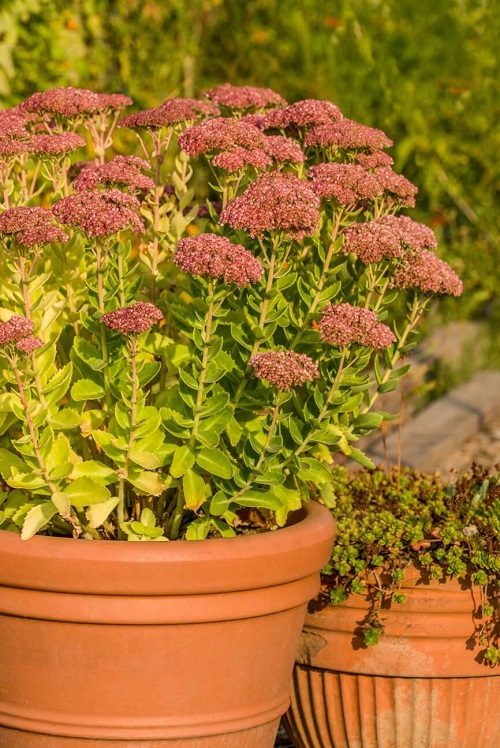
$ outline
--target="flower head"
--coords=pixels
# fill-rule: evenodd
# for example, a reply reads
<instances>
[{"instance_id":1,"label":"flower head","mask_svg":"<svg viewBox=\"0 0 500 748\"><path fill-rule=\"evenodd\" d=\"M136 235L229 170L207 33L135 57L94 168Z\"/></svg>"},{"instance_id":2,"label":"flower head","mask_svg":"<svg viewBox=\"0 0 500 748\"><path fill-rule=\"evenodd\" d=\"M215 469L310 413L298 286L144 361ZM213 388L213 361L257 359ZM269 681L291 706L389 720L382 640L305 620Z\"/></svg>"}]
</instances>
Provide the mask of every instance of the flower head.
<instances>
[{"instance_id":1,"label":"flower head","mask_svg":"<svg viewBox=\"0 0 500 748\"><path fill-rule=\"evenodd\" d=\"M221 215L220 222L234 228L247 230L251 236L258 236L267 231L281 231L293 238L301 238L305 235L313 234L319 222L319 200L307 182L294 175L272 172L261 176L248 186L244 193L231 201Z\"/></svg>"},{"instance_id":2,"label":"flower head","mask_svg":"<svg viewBox=\"0 0 500 748\"><path fill-rule=\"evenodd\" d=\"M357 164L323 163L312 167L308 170L307 175L311 182L311 187L317 195L325 199L334 199L342 205L347 206L354 205L361 200L372 199L378 195L382 194L383 190L374 174Z\"/></svg>"},{"instance_id":3,"label":"flower head","mask_svg":"<svg viewBox=\"0 0 500 748\"><path fill-rule=\"evenodd\" d=\"M279 164L287 162L296 163L302 163L305 159L305 155L297 142L288 137L280 135L272 135L266 137L264 147L265 152L272 158L274 162Z\"/></svg>"},{"instance_id":4,"label":"flower head","mask_svg":"<svg viewBox=\"0 0 500 748\"><path fill-rule=\"evenodd\" d=\"M403 257L409 249L418 250L437 247L436 237L431 229L405 216L398 217L390 215L368 222L351 225L344 230L343 234L345 239L342 251L345 255L354 252L362 263L366 264L383 260Z\"/></svg>"},{"instance_id":5,"label":"flower head","mask_svg":"<svg viewBox=\"0 0 500 748\"><path fill-rule=\"evenodd\" d=\"M264 269L261 263L243 246L234 244L224 237L207 233L184 239L179 242L174 261L183 271L196 275L208 276L214 278L222 278L225 283L235 283L241 287L260 280Z\"/></svg>"},{"instance_id":6,"label":"flower head","mask_svg":"<svg viewBox=\"0 0 500 748\"><path fill-rule=\"evenodd\" d=\"M240 86L236 86L229 83L216 86L205 92L205 95L213 102L232 110L262 109L286 105L286 102L281 95L270 89L244 85Z\"/></svg>"},{"instance_id":7,"label":"flower head","mask_svg":"<svg viewBox=\"0 0 500 748\"><path fill-rule=\"evenodd\" d=\"M337 106L330 101L324 100L307 99L302 100L278 110L273 111L266 115L263 125L263 129L280 129L297 128L308 129L317 125L335 122L343 118L343 116Z\"/></svg>"},{"instance_id":8,"label":"flower head","mask_svg":"<svg viewBox=\"0 0 500 748\"><path fill-rule=\"evenodd\" d=\"M261 131L255 126L236 119L221 117L207 120L186 130L179 139L179 147L192 157L217 151L239 147L249 149L262 148L266 139Z\"/></svg>"},{"instance_id":9,"label":"flower head","mask_svg":"<svg viewBox=\"0 0 500 748\"><path fill-rule=\"evenodd\" d=\"M240 118L240 122L247 124L251 124L262 130L264 119L264 114L252 113L254 114L247 114Z\"/></svg>"},{"instance_id":10,"label":"flower head","mask_svg":"<svg viewBox=\"0 0 500 748\"><path fill-rule=\"evenodd\" d=\"M394 143L381 130L369 127L349 119L343 119L339 121L315 126L308 133L303 144L307 146L332 146L346 150L363 150L374 151L389 147Z\"/></svg>"},{"instance_id":11,"label":"flower head","mask_svg":"<svg viewBox=\"0 0 500 748\"><path fill-rule=\"evenodd\" d=\"M134 196L126 194L115 189L98 192L86 191L61 199L52 206L52 212L61 223L76 226L87 235L91 237L101 237L113 234L124 229L130 229L136 233L143 231L144 227L135 210L139 205L139 201Z\"/></svg>"},{"instance_id":12,"label":"flower head","mask_svg":"<svg viewBox=\"0 0 500 748\"><path fill-rule=\"evenodd\" d=\"M446 262L437 257L434 253L426 249L422 249L417 252L409 252L404 256L401 266L395 271L391 285L400 289L417 288L424 293L449 294L459 297L463 291L462 281Z\"/></svg>"},{"instance_id":13,"label":"flower head","mask_svg":"<svg viewBox=\"0 0 500 748\"><path fill-rule=\"evenodd\" d=\"M271 158L264 150L259 148L253 149L248 149L238 147L218 153L213 157L212 164L217 167L232 173L239 171L247 165L253 166L257 170L265 170L272 162Z\"/></svg>"},{"instance_id":14,"label":"flower head","mask_svg":"<svg viewBox=\"0 0 500 748\"><path fill-rule=\"evenodd\" d=\"M20 111L34 113L41 115L48 113L62 115L68 117L73 117L79 115L91 115L101 109L102 105L99 99L99 95L87 89L82 89L70 87L61 87L42 92L37 92L33 94L19 105Z\"/></svg>"},{"instance_id":15,"label":"flower head","mask_svg":"<svg viewBox=\"0 0 500 748\"><path fill-rule=\"evenodd\" d=\"M127 127L133 129L158 129L164 127L171 127L181 123L197 119L201 116L213 116L217 117L220 113L217 107L209 102L205 102L187 98L174 98L168 99L159 106L155 108L140 111L126 117L120 121L119 127Z\"/></svg>"},{"instance_id":16,"label":"flower head","mask_svg":"<svg viewBox=\"0 0 500 748\"><path fill-rule=\"evenodd\" d=\"M53 224L53 216L50 211L39 207L22 207L6 209L0 216L0 234L6 236L13 236L18 243L26 247L32 248L38 245L60 241L65 242L68 238L64 231Z\"/></svg>"},{"instance_id":17,"label":"flower head","mask_svg":"<svg viewBox=\"0 0 500 748\"><path fill-rule=\"evenodd\" d=\"M394 334L388 326L379 322L375 312L364 308L356 307L346 302L337 304L331 304L324 309L319 323L320 337L328 343L344 347L354 343L364 346L379 349L390 346L396 339Z\"/></svg>"},{"instance_id":18,"label":"flower head","mask_svg":"<svg viewBox=\"0 0 500 748\"><path fill-rule=\"evenodd\" d=\"M34 135L29 142L29 151L41 156L48 155L58 155L71 152L80 148L85 147L86 143L84 138L77 133L69 132L65 132L60 134L48 134Z\"/></svg>"},{"instance_id":19,"label":"flower head","mask_svg":"<svg viewBox=\"0 0 500 748\"><path fill-rule=\"evenodd\" d=\"M12 343L16 343L22 339L31 336L33 332L33 323L24 317L19 315L13 315L7 322L0 322L0 346L4 346Z\"/></svg>"},{"instance_id":20,"label":"flower head","mask_svg":"<svg viewBox=\"0 0 500 748\"><path fill-rule=\"evenodd\" d=\"M28 336L30 337L25 337L16 342L15 348L22 353L29 354L40 348L44 346L44 342L38 337Z\"/></svg>"},{"instance_id":21,"label":"flower head","mask_svg":"<svg viewBox=\"0 0 500 748\"><path fill-rule=\"evenodd\" d=\"M268 382L279 389L288 391L293 387L300 386L313 379L319 375L319 370L315 362L307 355L289 351L273 351L257 353L249 360L249 364L254 368L255 375L260 379Z\"/></svg>"},{"instance_id":22,"label":"flower head","mask_svg":"<svg viewBox=\"0 0 500 748\"><path fill-rule=\"evenodd\" d=\"M115 94L99 93L97 94L101 110L104 110L108 109L114 111L120 111L124 108L133 104L133 100L129 97L125 95L116 93Z\"/></svg>"},{"instance_id":23,"label":"flower head","mask_svg":"<svg viewBox=\"0 0 500 748\"><path fill-rule=\"evenodd\" d=\"M129 335L140 334L146 332L157 322L163 319L163 314L157 306L149 302L135 302L129 306L121 308L105 314L101 316L100 321L105 324L108 328L116 331L124 335Z\"/></svg>"},{"instance_id":24,"label":"flower head","mask_svg":"<svg viewBox=\"0 0 500 748\"><path fill-rule=\"evenodd\" d=\"M366 169L375 169L379 167L389 167L394 164L393 158L388 154L380 150L376 150L372 152L364 152L362 151L355 154L355 161L360 165Z\"/></svg>"},{"instance_id":25,"label":"flower head","mask_svg":"<svg viewBox=\"0 0 500 748\"><path fill-rule=\"evenodd\" d=\"M28 121L25 115L16 107L0 111L0 139L7 138L25 138L29 137L29 133L26 127Z\"/></svg>"},{"instance_id":26,"label":"flower head","mask_svg":"<svg viewBox=\"0 0 500 748\"><path fill-rule=\"evenodd\" d=\"M30 153L30 141L26 140L10 138L0 138L0 157L5 157L10 158L22 154Z\"/></svg>"},{"instance_id":27,"label":"flower head","mask_svg":"<svg viewBox=\"0 0 500 748\"><path fill-rule=\"evenodd\" d=\"M155 186L152 179L144 175L141 170L150 169L151 165L147 161L135 156L122 156L118 155L106 163L100 166L86 166L75 180L73 185L77 191L96 189L100 184L125 186L135 190L149 190Z\"/></svg>"},{"instance_id":28,"label":"flower head","mask_svg":"<svg viewBox=\"0 0 500 748\"><path fill-rule=\"evenodd\" d=\"M383 192L387 193L392 200L396 200L399 204L411 207L415 207L415 196L419 189L403 176L396 173L389 167L381 167L376 169L373 173L377 180Z\"/></svg>"}]
</instances>

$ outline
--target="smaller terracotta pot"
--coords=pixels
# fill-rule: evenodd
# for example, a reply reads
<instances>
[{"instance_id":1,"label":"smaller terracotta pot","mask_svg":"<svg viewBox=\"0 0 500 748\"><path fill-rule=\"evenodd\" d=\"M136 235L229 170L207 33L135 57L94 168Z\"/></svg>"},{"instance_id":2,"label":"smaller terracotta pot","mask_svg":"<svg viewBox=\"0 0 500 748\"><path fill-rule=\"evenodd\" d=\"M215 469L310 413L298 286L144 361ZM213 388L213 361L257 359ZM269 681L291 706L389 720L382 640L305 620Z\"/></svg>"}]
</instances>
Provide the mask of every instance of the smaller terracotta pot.
<instances>
[{"instance_id":1,"label":"smaller terracotta pot","mask_svg":"<svg viewBox=\"0 0 500 748\"><path fill-rule=\"evenodd\" d=\"M475 628L478 591L463 588L457 580L424 580L417 569L410 567L402 587L406 602L382 611L384 634L376 646L363 646L360 625L371 607L368 598L354 594L345 602L307 615L293 679L292 705L285 718L287 730L297 748L451 748L500 748L500 722L497 717L500 704L500 672L482 664L479 649L470 638Z\"/></svg>"}]
</instances>

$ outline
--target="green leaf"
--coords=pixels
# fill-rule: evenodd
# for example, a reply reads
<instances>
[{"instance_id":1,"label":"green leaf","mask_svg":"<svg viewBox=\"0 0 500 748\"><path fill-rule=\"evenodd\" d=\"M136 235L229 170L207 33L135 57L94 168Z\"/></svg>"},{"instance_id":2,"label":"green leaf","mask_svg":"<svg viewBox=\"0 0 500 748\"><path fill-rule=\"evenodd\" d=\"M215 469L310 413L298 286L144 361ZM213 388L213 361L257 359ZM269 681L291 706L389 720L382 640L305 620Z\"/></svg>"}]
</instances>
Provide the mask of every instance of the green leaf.
<instances>
[{"instance_id":1,"label":"green leaf","mask_svg":"<svg viewBox=\"0 0 500 748\"><path fill-rule=\"evenodd\" d=\"M204 517L196 520L189 525L186 532L186 540L203 540L207 538L209 530L211 525L211 521L209 517Z\"/></svg>"},{"instance_id":2,"label":"green leaf","mask_svg":"<svg viewBox=\"0 0 500 748\"><path fill-rule=\"evenodd\" d=\"M21 540L27 540L33 537L38 532L46 526L58 511L56 507L52 501L47 501L42 504L38 504L31 509L26 516L22 529L21 536Z\"/></svg>"},{"instance_id":3,"label":"green leaf","mask_svg":"<svg viewBox=\"0 0 500 748\"><path fill-rule=\"evenodd\" d=\"M83 415L74 409L70 408L65 408L49 417L48 421L54 430L69 430L80 426L83 420Z\"/></svg>"},{"instance_id":4,"label":"green leaf","mask_svg":"<svg viewBox=\"0 0 500 748\"><path fill-rule=\"evenodd\" d=\"M102 370L106 364L104 360L102 359L100 350L95 347L91 342L79 337L75 337L73 344L73 349L81 360L93 369L93 370L98 371Z\"/></svg>"},{"instance_id":5,"label":"green leaf","mask_svg":"<svg viewBox=\"0 0 500 748\"><path fill-rule=\"evenodd\" d=\"M15 454L3 448L0 448L0 475L6 480L16 473L26 473L30 471L29 466L19 457Z\"/></svg>"},{"instance_id":6,"label":"green leaf","mask_svg":"<svg viewBox=\"0 0 500 748\"><path fill-rule=\"evenodd\" d=\"M50 452L46 458L45 462L48 474L52 477L63 477L60 471L63 464L68 462L70 454L70 444L67 438L63 433L59 433L52 446ZM69 470L65 475L68 475L71 470L71 464Z\"/></svg>"},{"instance_id":7,"label":"green leaf","mask_svg":"<svg viewBox=\"0 0 500 748\"><path fill-rule=\"evenodd\" d=\"M159 496L165 489L165 483L160 474L146 470L142 471L130 467L127 474L127 480L137 489L141 492L147 495Z\"/></svg>"},{"instance_id":8,"label":"green leaf","mask_svg":"<svg viewBox=\"0 0 500 748\"><path fill-rule=\"evenodd\" d=\"M196 456L196 463L204 470L211 474L227 479L231 478L233 474L233 467L227 456L219 450L213 448L205 447L200 450Z\"/></svg>"},{"instance_id":9,"label":"green leaf","mask_svg":"<svg viewBox=\"0 0 500 748\"><path fill-rule=\"evenodd\" d=\"M91 479L82 477L75 480L70 483L65 487L64 491L69 497L72 505L78 508L81 508L101 503L107 500L111 495L109 490L104 486Z\"/></svg>"},{"instance_id":10,"label":"green leaf","mask_svg":"<svg viewBox=\"0 0 500 748\"><path fill-rule=\"evenodd\" d=\"M206 484L202 477L193 469L188 469L183 477L183 488L185 500L185 506L190 509L195 511L202 505L205 500L205 490Z\"/></svg>"},{"instance_id":11,"label":"green leaf","mask_svg":"<svg viewBox=\"0 0 500 748\"><path fill-rule=\"evenodd\" d=\"M57 491L51 494L51 500L56 507L58 512L62 517L66 517L70 514L71 504L69 496L63 492Z\"/></svg>"},{"instance_id":12,"label":"green leaf","mask_svg":"<svg viewBox=\"0 0 500 748\"><path fill-rule=\"evenodd\" d=\"M241 506L245 507L263 509L268 509L274 511L279 510L282 506L282 501L271 491L261 492L254 490L247 490L242 496L238 497L236 503Z\"/></svg>"},{"instance_id":13,"label":"green leaf","mask_svg":"<svg viewBox=\"0 0 500 748\"><path fill-rule=\"evenodd\" d=\"M195 459L195 452L187 445L183 445L176 448L170 469L170 474L175 478L180 478L194 465Z\"/></svg>"},{"instance_id":14,"label":"green leaf","mask_svg":"<svg viewBox=\"0 0 500 748\"><path fill-rule=\"evenodd\" d=\"M95 480L98 483L105 485L118 482L119 479L114 469L98 461L89 460L78 463L73 466L72 478L87 478Z\"/></svg>"},{"instance_id":15,"label":"green leaf","mask_svg":"<svg viewBox=\"0 0 500 748\"><path fill-rule=\"evenodd\" d=\"M60 370L53 377L44 387L45 398L48 405L59 403L67 392L71 382L73 373L73 366L71 361Z\"/></svg>"},{"instance_id":16,"label":"green leaf","mask_svg":"<svg viewBox=\"0 0 500 748\"><path fill-rule=\"evenodd\" d=\"M350 457L364 467L369 469L373 469L376 467L372 460L359 449L351 446Z\"/></svg>"},{"instance_id":17,"label":"green leaf","mask_svg":"<svg viewBox=\"0 0 500 748\"><path fill-rule=\"evenodd\" d=\"M332 478L331 473L325 465L318 460L313 458L301 458L299 461L300 468L297 473L298 477L305 481L317 483L324 483L331 482Z\"/></svg>"},{"instance_id":18,"label":"green leaf","mask_svg":"<svg viewBox=\"0 0 500 748\"><path fill-rule=\"evenodd\" d=\"M105 395L105 389L95 382L89 379L81 379L74 384L71 390L71 396L73 400L78 401L94 400L103 398Z\"/></svg>"},{"instance_id":19,"label":"green leaf","mask_svg":"<svg viewBox=\"0 0 500 748\"><path fill-rule=\"evenodd\" d=\"M233 447L237 445L241 437L243 430L237 420L233 416L229 421L225 429L229 439L230 443Z\"/></svg>"},{"instance_id":20,"label":"green leaf","mask_svg":"<svg viewBox=\"0 0 500 748\"><path fill-rule=\"evenodd\" d=\"M95 529L99 527L107 520L109 516L119 503L119 499L116 497L112 497L109 499L101 503L89 507L86 512L86 516L90 527Z\"/></svg>"}]
</instances>

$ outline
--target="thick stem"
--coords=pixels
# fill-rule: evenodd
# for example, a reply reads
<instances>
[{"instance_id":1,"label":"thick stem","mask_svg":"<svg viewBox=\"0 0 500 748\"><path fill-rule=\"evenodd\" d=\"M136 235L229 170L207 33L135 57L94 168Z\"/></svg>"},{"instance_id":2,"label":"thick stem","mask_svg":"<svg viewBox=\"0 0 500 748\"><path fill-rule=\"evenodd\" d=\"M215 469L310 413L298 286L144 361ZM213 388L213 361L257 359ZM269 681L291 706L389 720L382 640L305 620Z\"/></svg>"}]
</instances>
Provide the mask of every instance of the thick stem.
<instances>
[{"instance_id":1,"label":"thick stem","mask_svg":"<svg viewBox=\"0 0 500 748\"><path fill-rule=\"evenodd\" d=\"M169 533L169 537L171 540L175 540L179 537L179 532L183 517L184 513L184 497L183 490L181 486L179 486L176 505L174 512L172 516L172 520Z\"/></svg>"},{"instance_id":2,"label":"thick stem","mask_svg":"<svg viewBox=\"0 0 500 748\"><path fill-rule=\"evenodd\" d=\"M104 272L105 260L107 256L107 250L102 248L98 242L95 248L96 254L97 276L98 306L101 315L105 314L105 299ZM105 363L103 369L104 385L105 393L106 409L109 413L112 408L110 384L109 363L106 335L106 326L101 322L101 332L100 337L102 357Z\"/></svg>"},{"instance_id":3,"label":"thick stem","mask_svg":"<svg viewBox=\"0 0 500 748\"><path fill-rule=\"evenodd\" d=\"M123 474L120 478L118 490L119 503L117 507L117 512L118 528L125 520L126 507L125 486L125 477L130 464L130 458L132 449L135 442L135 431L137 420L137 405L138 387L137 364L137 340L134 336L130 338L129 348L131 367L131 383L132 389L131 396L130 427L129 438L125 462L123 468Z\"/></svg>"},{"instance_id":4,"label":"thick stem","mask_svg":"<svg viewBox=\"0 0 500 748\"><path fill-rule=\"evenodd\" d=\"M204 346L202 354L201 369L199 378L197 396L194 411L194 421L191 433L190 442L191 446L194 446L197 436L197 431L201 415L201 408L203 400L205 379L208 362L210 341L212 330L214 307L213 297L214 289L214 284L212 280L208 280L208 293L209 299L204 334Z\"/></svg>"}]
</instances>

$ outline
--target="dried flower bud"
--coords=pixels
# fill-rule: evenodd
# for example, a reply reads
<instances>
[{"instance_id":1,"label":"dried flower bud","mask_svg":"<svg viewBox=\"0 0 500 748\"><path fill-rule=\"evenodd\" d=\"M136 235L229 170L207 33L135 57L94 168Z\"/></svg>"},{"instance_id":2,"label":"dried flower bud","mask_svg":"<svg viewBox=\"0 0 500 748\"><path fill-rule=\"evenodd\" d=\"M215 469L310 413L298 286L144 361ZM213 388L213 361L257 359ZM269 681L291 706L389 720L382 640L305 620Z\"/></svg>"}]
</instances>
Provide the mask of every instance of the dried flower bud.
<instances>
[{"instance_id":1,"label":"dried flower bud","mask_svg":"<svg viewBox=\"0 0 500 748\"><path fill-rule=\"evenodd\" d=\"M163 319L163 314L157 306L149 302L134 302L132 305L109 312L101 316L100 321L105 324L108 328L116 331L123 335L131 335L140 334L146 332L157 322Z\"/></svg>"},{"instance_id":2,"label":"dried flower bud","mask_svg":"<svg viewBox=\"0 0 500 748\"><path fill-rule=\"evenodd\" d=\"M308 182L293 175L272 172L261 176L249 185L242 195L233 199L222 213L220 220L221 224L228 224L234 228L247 230L251 236L258 236L267 231L281 231L292 238L301 238L305 235L313 234L319 223L319 201Z\"/></svg>"},{"instance_id":3,"label":"dried flower bud","mask_svg":"<svg viewBox=\"0 0 500 748\"><path fill-rule=\"evenodd\" d=\"M44 346L44 342L37 337L30 336L21 339L17 342L15 346L17 350L25 354L29 354L40 348Z\"/></svg>"},{"instance_id":4,"label":"dried flower bud","mask_svg":"<svg viewBox=\"0 0 500 748\"><path fill-rule=\"evenodd\" d=\"M449 294L459 297L463 291L463 284L458 276L447 263L439 258L431 251L423 249L417 252L409 252L404 256L401 266L395 272L390 285L402 289L417 288L424 293Z\"/></svg>"},{"instance_id":5,"label":"dried flower bud","mask_svg":"<svg viewBox=\"0 0 500 748\"><path fill-rule=\"evenodd\" d=\"M319 375L319 370L315 362L308 355L289 351L274 351L258 353L249 360L249 364L254 368L255 375L260 379L267 381L279 389L288 391L293 387L300 386L313 379Z\"/></svg>"},{"instance_id":6,"label":"dried flower bud","mask_svg":"<svg viewBox=\"0 0 500 748\"><path fill-rule=\"evenodd\" d=\"M20 244L31 249L37 245L60 241L65 242L68 238L64 231L53 224L53 216L50 211L39 207L22 207L6 209L0 216L0 235L11 236Z\"/></svg>"},{"instance_id":7,"label":"dried flower bud","mask_svg":"<svg viewBox=\"0 0 500 748\"><path fill-rule=\"evenodd\" d=\"M335 122L343 118L343 116L337 106L331 102L326 100L305 99L278 110L273 111L266 115L263 125L264 129L274 129L301 128L308 129L317 125Z\"/></svg>"},{"instance_id":8,"label":"dried flower bud","mask_svg":"<svg viewBox=\"0 0 500 748\"><path fill-rule=\"evenodd\" d=\"M68 153L86 146L86 142L84 138L77 133L69 132L58 134L50 134L34 135L29 142L29 151L41 156L48 155L58 155Z\"/></svg>"},{"instance_id":9,"label":"dried flower bud","mask_svg":"<svg viewBox=\"0 0 500 748\"><path fill-rule=\"evenodd\" d=\"M398 217L390 215L368 222L351 225L343 231L345 239L342 251L345 255L354 252L362 263L366 264L383 260L403 257L408 249L417 250L437 247L436 237L431 229L405 216Z\"/></svg>"},{"instance_id":10,"label":"dried flower bud","mask_svg":"<svg viewBox=\"0 0 500 748\"><path fill-rule=\"evenodd\" d=\"M253 125L231 118L220 117L216 119L210 119L185 130L179 139L179 147L192 157L213 152L239 147L252 150L264 147L265 137L261 131Z\"/></svg>"},{"instance_id":11,"label":"dried flower bud","mask_svg":"<svg viewBox=\"0 0 500 748\"><path fill-rule=\"evenodd\" d=\"M212 101L231 110L245 110L253 108L260 109L286 105L286 102L281 95L270 89L244 85L240 86L236 86L229 83L216 86L205 92L205 95Z\"/></svg>"},{"instance_id":12,"label":"dried flower bud","mask_svg":"<svg viewBox=\"0 0 500 748\"><path fill-rule=\"evenodd\" d=\"M374 174L357 164L323 163L310 168L307 173L308 178L312 180L311 185L316 194L325 199L334 199L342 205L351 206L362 200L370 200L383 193L383 189Z\"/></svg>"},{"instance_id":13,"label":"dried flower bud","mask_svg":"<svg viewBox=\"0 0 500 748\"><path fill-rule=\"evenodd\" d=\"M126 117L119 122L119 127L127 127L133 129L158 129L164 127L171 127L179 124L197 119L201 116L213 116L217 117L220 113L216 106L208 102L199 101L194 99L173 98L167 100L158 107L146 110L140 111Z\"/></svg>"},{"instance_id":14,"label":"dried flower bud","mask_svg":"<svg viewBox=\"0 0 500 748\"><path fill-rule=\"evenodd\" d=\"M19 315L14 315L6 322L0 322L0 345L2 346L17 342L24 338L31 336L33 332L33 323L24 317Z\"/></svg>"},{"instance_id":15,"label":"dried flower bud","mask_svg":"<svg viewBox=\"0 0 500 748\"><path fill-rule=\"evenodd\" d=\"M375 151L392 146L393 142L389 139L383 131L363 125L350 119L343 119L338 122L318 125L312 128L307 135L304 142L304 146L318 146L325 147L332 146L346 150L362 150Z\"/></svg>"},{"instance_id":16,"label":"dried flower bud","mask_svg":"<svg viewBox=\"0 0 500 748\"><path fill-rule=\"evenodd\" d=\"M113 189L100 192L85 191L62 199L54 204L52 211L61 223L76 226L84 233L91 237L101 237L116 233L124 229L129 229L137 233L143 231L144 226L134 210L140 205L136 197Z\"/></svg>"},{"instance_id":17,"label":"dried flower bud","mask_svg":"<svg viewBox=\"0 0 500 748\"><path fill-rule=\"evenodd\" d=\"M151 165L143 159L133 156L122 156L118 155L105 164L99 166L91 165L83 169L73 183L74 188L78 191L95 189L100 185L117 185L128 187L134 191L149 190L154 187L154 181L140 172L145 169L151 169Z\"/></svg>"},{"instance_id":18,"label":"dried flower bud","mask_svg":"<svg viewBox=\"0 0 500 748\"><path fill-rule=\"evenodd\" d=\"M320 337L329 344L345 347L353 343L376 349L388 347L396 340L395 336L388 326L378 321L377 314L373 311L346 303L331 304L324 309L319 323Z\"/></svg>"},{"instance_id":19,"label":"dried flower bud","mask_svg":"<svg viewBox=\"0 0 500 748\"><path fill-rule=\"evenodd\" d=\"M246 249L240 245L235 245L226 238L213 234L200 234L200 235L181 240L178 245L178 249L174 258L174 263L178 265L183 271L196 275L208 276L214 278L222 278L225 283L235 283L241 287L259 281L264 271L262 264Z\"/></svg>"}]
</instances>

